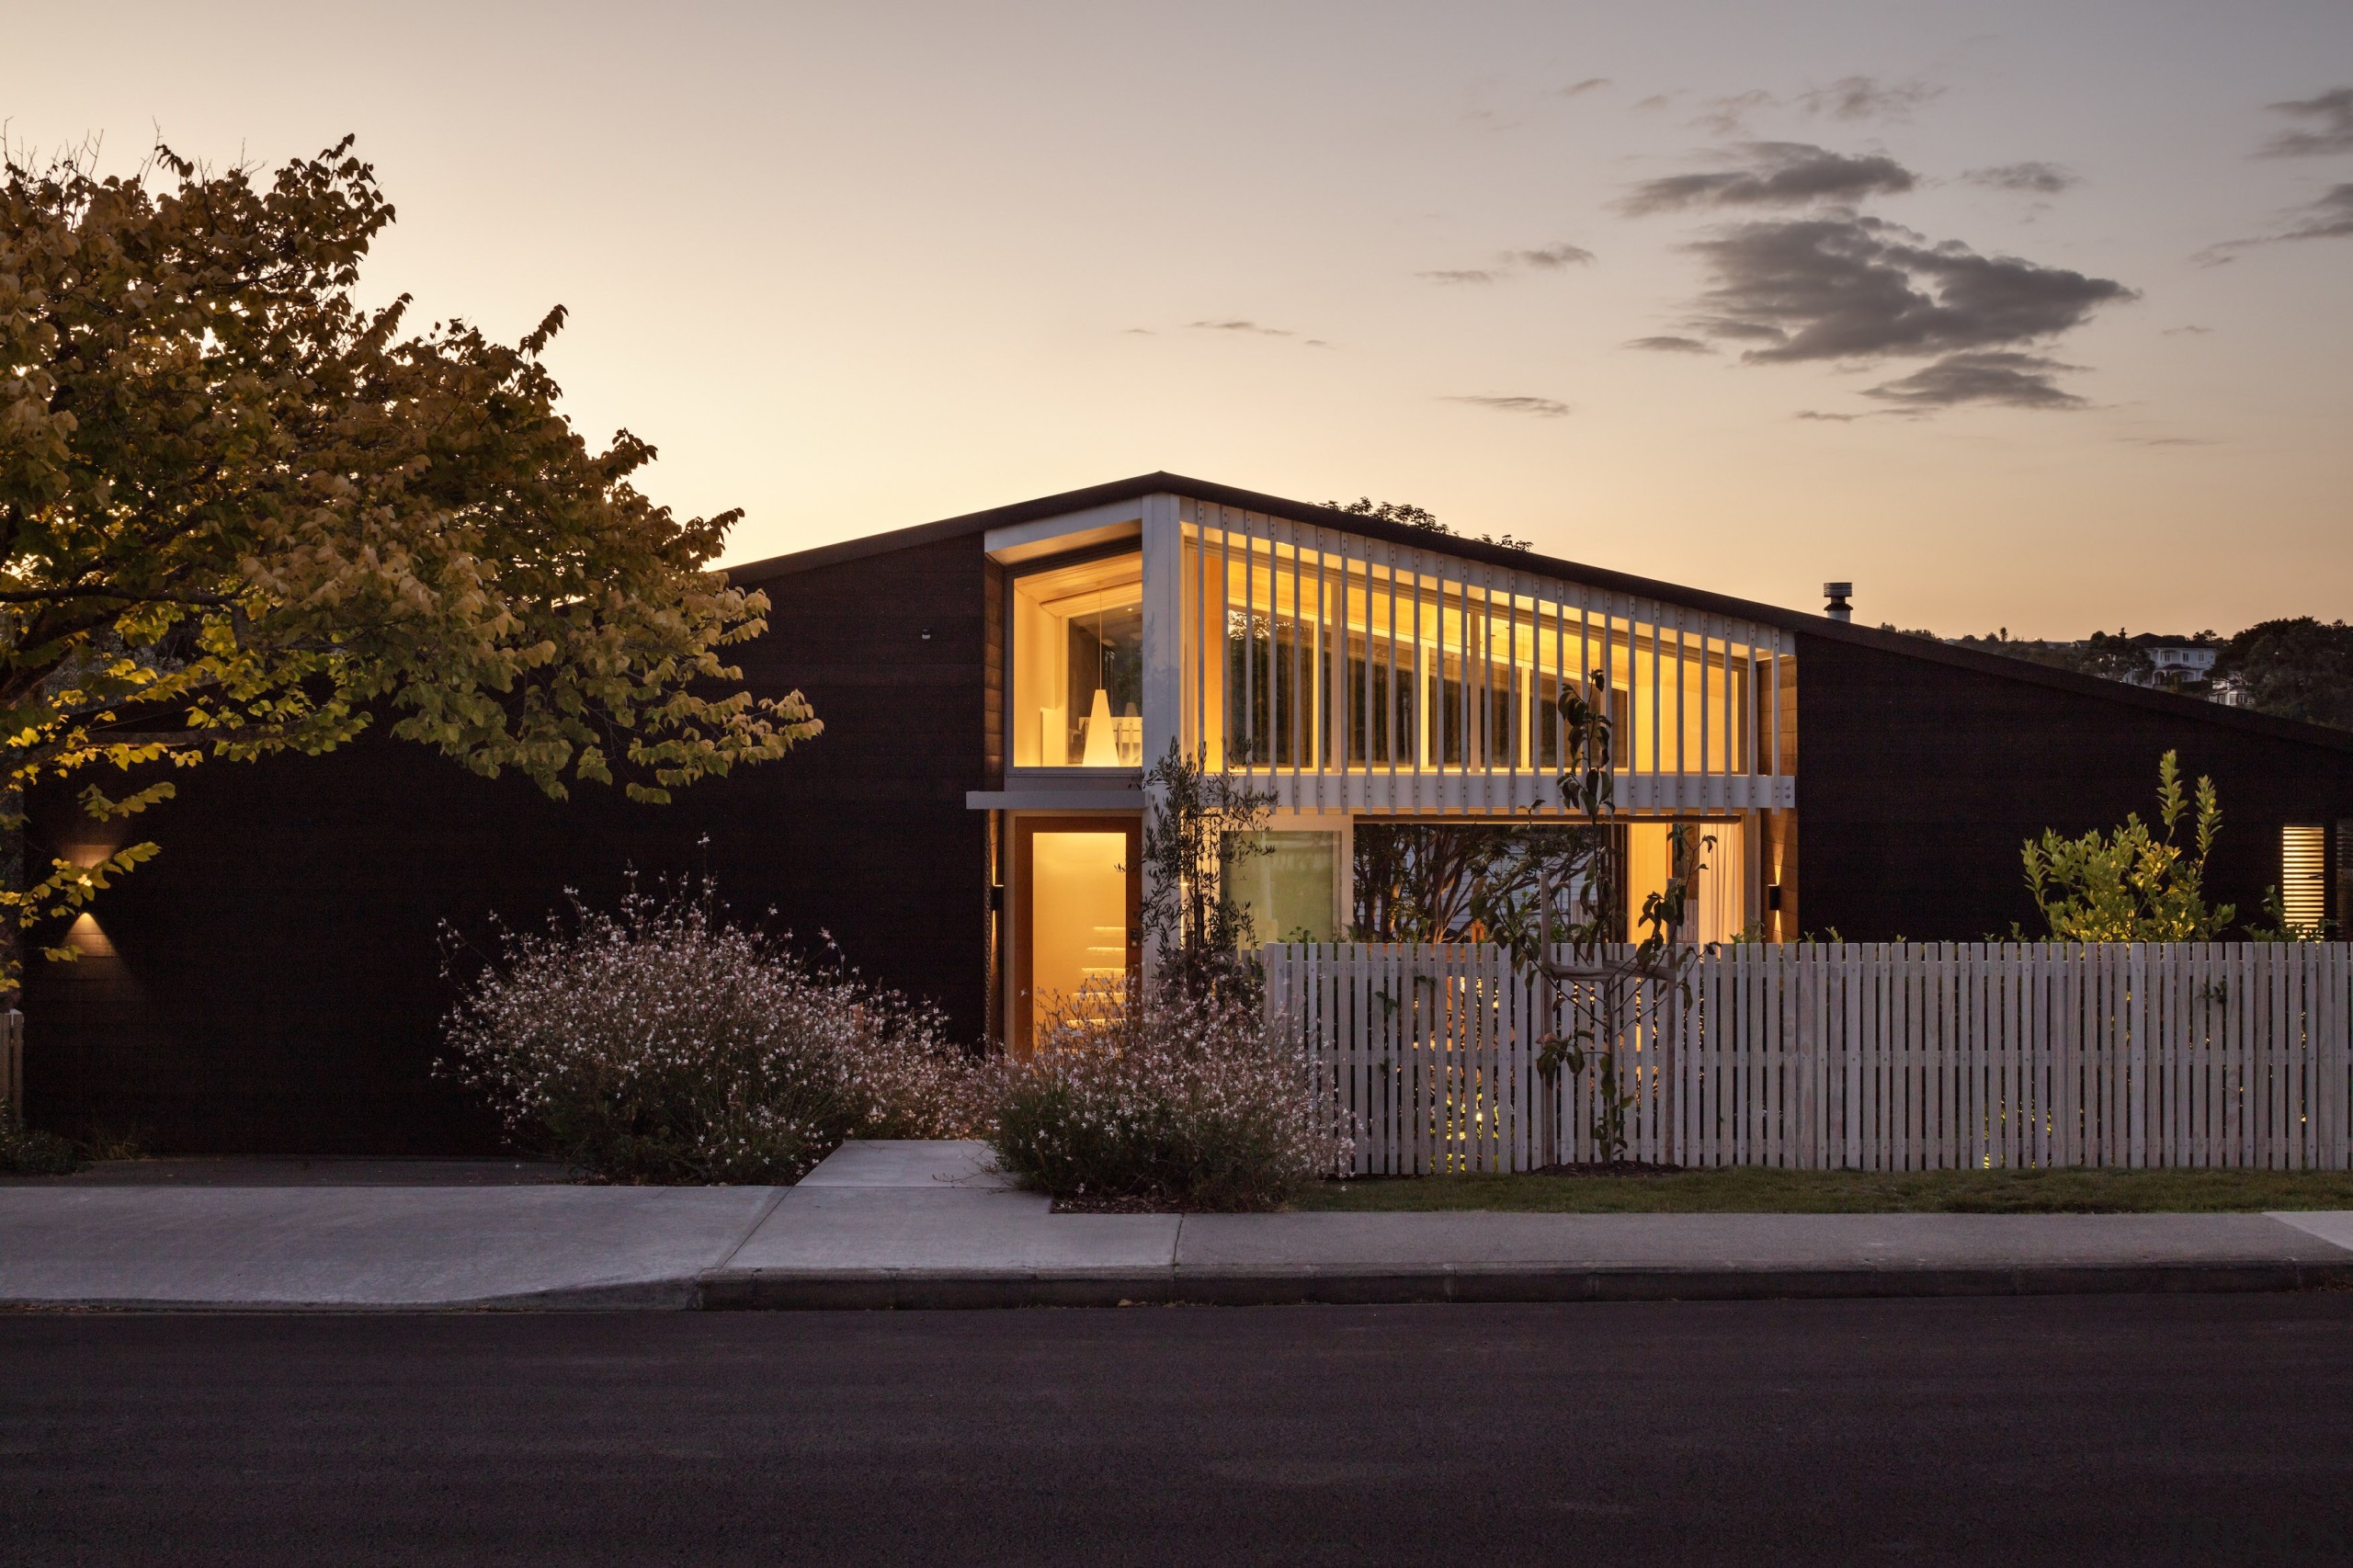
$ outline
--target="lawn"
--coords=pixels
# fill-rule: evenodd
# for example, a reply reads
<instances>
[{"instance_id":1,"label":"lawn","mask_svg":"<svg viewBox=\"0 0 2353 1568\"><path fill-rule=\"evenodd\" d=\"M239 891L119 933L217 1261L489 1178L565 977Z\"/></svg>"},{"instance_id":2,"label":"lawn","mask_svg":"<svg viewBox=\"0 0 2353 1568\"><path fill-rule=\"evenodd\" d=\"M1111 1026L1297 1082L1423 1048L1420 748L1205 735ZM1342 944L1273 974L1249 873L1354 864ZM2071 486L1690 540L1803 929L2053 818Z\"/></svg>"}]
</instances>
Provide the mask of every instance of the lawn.
<instances>
[{"instance_id":1,"label":"lawn","mask_svg":"<svg viewBox=\"0 0 2353 1568\"><path fill-rule=\"evenodd\" d=\"M1368 1178L1313 1186L1293 1206L1302 1211L1481 1210L1535 1212L2125 1212L2353 1209L2353 1173L2228 1169L2178 1170L2054 1169L1879 1173L1734 1167L1656 1176L1479 1175Z\"/></svg>"}]
</instances>

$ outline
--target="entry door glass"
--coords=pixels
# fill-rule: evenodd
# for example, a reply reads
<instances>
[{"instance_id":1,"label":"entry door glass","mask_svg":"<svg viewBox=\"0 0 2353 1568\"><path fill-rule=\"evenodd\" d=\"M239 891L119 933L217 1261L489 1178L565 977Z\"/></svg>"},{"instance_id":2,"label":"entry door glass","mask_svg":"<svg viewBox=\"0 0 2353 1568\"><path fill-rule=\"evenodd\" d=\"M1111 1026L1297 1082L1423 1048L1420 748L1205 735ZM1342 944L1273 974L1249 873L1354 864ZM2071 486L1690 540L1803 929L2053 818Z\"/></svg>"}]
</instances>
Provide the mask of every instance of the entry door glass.
<instances>
[{"instance_id":1,"label":"entry door glass","mask_svg":"<svg viewBox=\"0 0 2353 1568\"><path fill-rule=\"evenodd\" d=\"M1029 949L1033 1017L1044 1021L1089 982L1117 988L1127 975L1130 835L1124 831L1040 831L1035 833L1032 843Z\"/></svg>"}]
</instances>

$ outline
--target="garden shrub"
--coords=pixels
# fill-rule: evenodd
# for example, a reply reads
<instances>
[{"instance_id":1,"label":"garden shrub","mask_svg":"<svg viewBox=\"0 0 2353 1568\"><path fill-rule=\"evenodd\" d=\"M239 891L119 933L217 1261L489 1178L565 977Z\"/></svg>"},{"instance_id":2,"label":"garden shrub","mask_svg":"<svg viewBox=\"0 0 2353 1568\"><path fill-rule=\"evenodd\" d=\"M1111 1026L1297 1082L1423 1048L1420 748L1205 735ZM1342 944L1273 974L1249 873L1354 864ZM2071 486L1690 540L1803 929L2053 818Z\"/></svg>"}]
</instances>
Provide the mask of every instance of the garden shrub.
<instances>
[{"instance_id":1,"label":"garden shrub","mask_svg":"<svg viewBox=\"0 0 2353 1568\"><path fill-rule=\"evenodd\" d=\"M74 1143L57 1135L25 1128L12 1105L0 1099L0 1173L25 1175L67 1175L79 1168L82 1162Z\"/></svg>"},{"instance_id":2,"label":"garden shrub","mask_svg":"<svg viewBox=\"0 0 2353 1568\"><path fill-rule=\"evenodd\" d=\"M860 982L853 971L808 960L779 940L729 924L705 887L699 896L628 894L616 915L575 906L541 934L503 933L498 954L468 986L447 1023L448 1073L484 1093L515 1140L600 1179L665 1183L792 1183L848 1138L949 1138L964 1132L972 1067L948 1040L938 1011Z\"/></svg>"},{"instance_id":3,"label":"garden shrub","mask_svg":"<svg viewBox=\"0 0 2353 1568\"><path fill-rule=\"evenodd\" d=\"M1217 993L1188 993L1174 987L1159 993L1086 991L1043 1026L1030 1055L997 1059L987 1081L988 1135L1001 1167L1056 1198L1204 1210L1263 1210L1279 1207L1312 1180L1347 1173L1353 1151L1327 1075L1301 1050L1270 1038L1256 1010Z\"/></svg>"}]
</instances>

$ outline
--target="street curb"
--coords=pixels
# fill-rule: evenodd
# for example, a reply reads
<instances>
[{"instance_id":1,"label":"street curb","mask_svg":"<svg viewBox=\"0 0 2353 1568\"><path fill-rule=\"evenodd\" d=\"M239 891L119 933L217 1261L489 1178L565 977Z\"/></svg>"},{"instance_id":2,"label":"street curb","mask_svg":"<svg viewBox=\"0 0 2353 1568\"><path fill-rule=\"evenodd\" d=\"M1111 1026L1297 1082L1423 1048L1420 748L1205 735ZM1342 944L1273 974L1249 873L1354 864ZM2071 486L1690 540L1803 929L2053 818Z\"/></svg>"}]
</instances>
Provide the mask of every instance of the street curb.
<instances>
[{"instance_id":1,"label":"street curb","mask_svg":"<svg viewBox=\"0 0 2353 1568\"><path fill-rule=\"evenodd\" d=\"M2353 1288L2353 1261L1829 1268L1454 1267L1400 1270L1241 1270L1195 1274L1176 1269L1118 1273L849 1270L719 1270L701 1277L699 1305L705 1310L952 1310L1174 1304L1230 1306L1617 1301L2287 1292Z\"/></svg>"}]
</instances>

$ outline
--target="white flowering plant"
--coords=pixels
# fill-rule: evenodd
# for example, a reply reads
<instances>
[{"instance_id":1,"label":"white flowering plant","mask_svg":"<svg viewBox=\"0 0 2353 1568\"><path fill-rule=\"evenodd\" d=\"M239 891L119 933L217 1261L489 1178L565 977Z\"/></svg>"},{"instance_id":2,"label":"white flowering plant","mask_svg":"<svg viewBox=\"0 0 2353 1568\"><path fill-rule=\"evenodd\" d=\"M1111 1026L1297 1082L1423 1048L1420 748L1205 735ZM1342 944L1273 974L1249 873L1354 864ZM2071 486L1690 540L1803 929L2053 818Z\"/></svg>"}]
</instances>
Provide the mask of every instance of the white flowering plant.
<instances>
[{"instance_id":1,"label":"white flowering plant","mask_svg":"<svg viewBox=\"0 0 2353 1568\"><path fill-rule=\"evenodd\" d=\"M467 983L446 1024L444 1072L484 1094L518 1145L551 1154L594 1180L680 1183L793 1183L847 1138L950 1138L967 1131L974 1066L949 1040L938 1010L867 983L837 961L811 960L781 939L731 924L708 884L646 894L632 887L615 914L574 905L540 933L501 932L497 952Z\"/></svg>"},{"instance_id":2,"label":"white flowering plant","mask_svg":"<svg viewBox=\"0 0 2353 1568\"><path fill-rule=\"evenodd\" d=\"M1063 1201L1209 1210L1279 1209L1313 1179L1347 1176L1354 1157L1350 1130L1325 1070L1300 1047L1271 1036L1257 1011L1220 994L1138 986L1085 990L1048 1019L1030 1054L995 1058L984 1076L985 1128L1000 1167Z\"/></svg>"}]
</instances>

